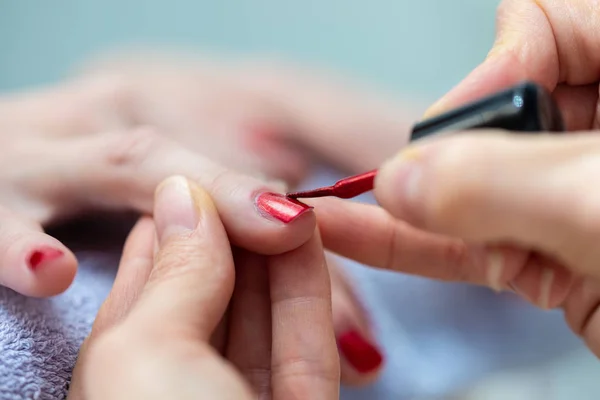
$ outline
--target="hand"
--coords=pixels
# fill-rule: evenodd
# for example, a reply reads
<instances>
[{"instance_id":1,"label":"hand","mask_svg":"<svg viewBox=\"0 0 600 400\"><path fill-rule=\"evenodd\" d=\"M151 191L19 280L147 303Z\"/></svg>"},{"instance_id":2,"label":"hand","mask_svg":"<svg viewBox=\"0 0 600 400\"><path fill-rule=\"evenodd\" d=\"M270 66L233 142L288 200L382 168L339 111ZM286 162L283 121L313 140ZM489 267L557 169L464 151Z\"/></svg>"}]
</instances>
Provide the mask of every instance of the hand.
<instances>
[{"instance_id":1,"label":"hand","mask_svg":"<svg viewBox=\"0 0 600 400\"><path fill-rule=\"evenodd\" d=\"M83 73L83 81L111 82L118 94L122 119L136 123L155 126L199 151L210 149L210 158L232 168L255 169L270 177L283 179L292 184L303 178L317 157L322 161L352 172L361 172L376 167L397 148L406 143L412 125L417 116L416 101L402 102L343 79L337 71L312 70L307 67L265 59L249 58L203 58L192 55L139 53L134 52L89 62Z\"/></svg>"},{"instance_id":2,"label":"hand","mask_svg":"<svg viewBox=\"0 0 600 400\"><path fill-rule=\"evenodd\" d=\"M317 157L323 161L351 172L361 172L376 166L406 141L410 126L417 117L416 111L406 104L388 99L367 89L353 89L357 85L343 82L335 75L272 62L247 59L225 60L184 57L178 54L153 55L135 52L98 61L91 61L80 76L56 86L31 92L8 96L0 104L0 126L13 131L16 126L25 131L54 132L63 135L131 129L140 126L151 126L175 140L223 165L295 184L304 178Z\"/></svg>"},{"instance_id":3,"label":"hand","mask_svg":"<svg viewBox=\"0 0 600 400\"><path fill-rule=\"evenodd\" d=\"M600 80L600 33L597 28L600 21L597 2L593 0L503 0L498 10L496 42L485 61L452 90L429 109L425 115L430 116L500 90L524 80L532 80L542 85L552 92L561 109L568 129L574 131L600 128L600 117L597 111L598 97L598 84Z\"/></svg>"},{"instance_id":4,"label":"hand","mask_svg":"<svg viewBox=\"0 0 600 400\"><path fill-rule=\"evenodd\" d=\"M236 173L201 156L193 148L218 157L225 147L210 147L212 134L197 134L201 127L213 125L194 115L189 95L204 93L198 85L195 92L165 92L171 85L153 85L159 81L182 80L173 87L181 89L207 81L193 79L204 70L200 64L193 72L174 62L171 68L138 70L136 77L149 76L144 87L157 99L173 98L157 109L166 109L177 102L176 110L185 110L182 115L166 113L174 119L147 116L146 122L154 122L165 128L128 128L132 120L121 117L120 110L127 110L129 87L120 80L108 79L108 68L103 73L56 87L6 98L0 105L0 139L5 135L4 167L0 173L0 203L6 207L5 215L0 214L5 230L0 235L0 246L10 250L0 252L0 283L29 296L47 296L59 293L68 287L76 271L76 261L69 249L42 231L43 225L98 209L131 209L145 213L152 212L153 191L158 182L170 174L181 173L200 181L211 191L234 244L260 254L277 254L294 249L306 241L314 228L313 212L294 203L286 203L282 197L271 196L272 212L287 204L289 212L296 213L297 221L289 215L285 218L289 226L265 212L265 204L258 208L256 200L259 192L271 191L282 192L285 188ZM333 261L330 265L332 275L335 329L342 353L342 380L348 384L363 384L375 380L383 365L382 352L378 347L368 319L354 293L348 279ZM300 124L306 111L308 125L322 128L346 121L342 114L329 120L319 113L311 123L306 104L295 107L290 96L290 108L302 111L296 119ZM322 89L337 101L343 97L313 83L312 87L297 84L313 97L325 98ZM262 97L245 98L240 90L229 93L228 104L238 100L250 109ZM229 154L245 163L242 149L233 147ZM369 118L378 119L369 113L361 117L353 111L363 125L370 125ZM236 122L232 115L220 114L224 124ZM14 165L21 165L24 156L29 160L27 169L15 169ZM186 121L198 131L173 124L178 121ZM226 91L209 84L213 96ZM166 132L167 127L182 129L176 133ZM333 133L342 134L343 124ZM252 163L248 163L243 170L248 171ZM122 75L130 76L126 68Z\"/></svg>"},{"instance_id":5,"label":"hand","mask_svg":"<svg viewBox=\"0 0 600 400\"><path fill-rule=\"evenodd\" d=\"M0 203L8 210L0 215L0 222L3 227L0 238L0 283L24 294L32 296L46 296L59 293L68 287L75 273L76 263L74 256L64 245L42 232L42 225L92 210L133 210L145 213L152 212L154 190L160 181L170 175L179 173L202 183L211 191L231 240L237 246L264 254L278 254L296 248L308 240L315 228L315 216L309 207L288 200L279 193L283 189L236 173L212 162L168 139L149 127L133 130L64 136L34 133L17 134L5 141L0 174Z\"/></svg>"},{"instance_id":6,"label":"hand","mask_svg":"<svg viewBox=\"0 0 600 400\"><path fill-rule=\"evenodd\" d=\"M128 238L113 290L100 310L90 336L82 348L74 374L69 399L119 399L210 398L245 399L262 398L285 399L295 398L328 399L338 398L339 382L339 364L333 332L328 274L318 233L297 249L277 256L261 257L243 252L236 254L235 272L231 248L215 207L208 194L192 182L180 177L165 180L158 189L154 212L155 224L148 218L141 219ZM154 256L155 236L158 247Z\"/></svg>"},{"instance_id":7,"label":"hand","mask_svg":"<svg viewBox=\"0 0 600 400\"><path fill-rule=\"evenodd\" d=\"M600 226L599 189L593 184L600 169L599 109L598 98L600 37L595 27L600 21L595 2L537 1L505 1L499 10L499 37L487 60L429 112L435 113L524 79L540 82L553 91L570 130L580 132L562 136L549 135L519 136L494 132L476 132L423 141L407 148L382 167L376 181L375 194L381 205L402 223L380 216L380 222L369 221L369 229L379 232L363 242L391 243L384 266L400 270L407 269L395 260L401 256L393 232L410 229L405 223L422 230L422 243L433 243L434 234L442 244L458 239L458 257L453 268L442 270L437 266L411 272L448 279L486 284L498 290L512 289L535 304L547 308L563 306L567 320L574 332L583 337L591 350L600 356L600 285L600 252L596 242Z\"/></svg>"}]
</instances>

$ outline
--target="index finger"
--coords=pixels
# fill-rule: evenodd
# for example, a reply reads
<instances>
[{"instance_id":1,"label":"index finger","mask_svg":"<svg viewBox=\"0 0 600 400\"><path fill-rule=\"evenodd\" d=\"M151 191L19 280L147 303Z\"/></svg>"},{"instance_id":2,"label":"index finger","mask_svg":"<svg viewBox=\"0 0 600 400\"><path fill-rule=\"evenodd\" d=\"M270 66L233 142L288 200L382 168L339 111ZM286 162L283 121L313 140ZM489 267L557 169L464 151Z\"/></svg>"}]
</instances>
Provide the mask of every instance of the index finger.
<instances>
[{"instance_id":1,"label":"index finger","mask_svg":"<svg viewBox=\"0 0 600 400\"><path fill-rule=\"evenodd\" d=\"M76 201L83 203L76 206L94 206L111 209L131 208L147 213L152 211L154 190L160 182L169 176L180 174L202 185L210 193L231 242L240 247L262 254L278 254L297 247L309 238L316 223L314 214L308 206L288 198L282 193L274 192L281 189L216 164L163 135L158 131L148 128L73 138L67 142L49 142L40 157L52 153L52 169L46 174L64 177L59 185L53 184L51 179L37 178L40 185L60 198L58 191L78 194ZM74 169L73 165L81 166Z\"/></svg>"},{"instance_id":2,"label":"index finger","mask_svg":"<svg viewBox=\"0 0 600 400\"><path fill-rule=\"evenodd\" d=\"M383 269L391 270L443 281L464 282L487 286L499 291L519 272L527 255L524 251L505 246L496 248L491 252L484 246L466 243L462 240L421 230L395 218L383 209L375 205L365 204L330 198L311 199L311 204L315 205L324 244L328 250L361 263ZM503 267L499 268L496 262L499 250L503 258Z\"/></svg>"},{"instance_id":3,"label":"index finger","mask_svg":"<svg viewBox=\"0 0 600 400\"><path fill-rule=\"evenodd\" d=\"M316 231L312 238L299 248L284 254L270 257L268 262L272 308L272 371L271 379L272 397L276 399L304 398L317 399L339 399L340 369L333 325L329 274L319 234Z\"/></svg>"}]
</instances>

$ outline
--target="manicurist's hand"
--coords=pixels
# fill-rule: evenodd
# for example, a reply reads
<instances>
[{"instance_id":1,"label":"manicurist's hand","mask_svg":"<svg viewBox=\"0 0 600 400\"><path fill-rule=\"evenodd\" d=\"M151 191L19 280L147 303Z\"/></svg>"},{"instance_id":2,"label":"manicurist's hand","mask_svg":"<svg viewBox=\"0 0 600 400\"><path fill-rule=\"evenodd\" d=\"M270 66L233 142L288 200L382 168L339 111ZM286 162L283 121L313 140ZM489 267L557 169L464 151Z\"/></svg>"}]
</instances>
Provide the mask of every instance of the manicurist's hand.
<instances>
[{"instance_id":1,"label":"manicurist's hand","mask_svg":"<svg viewBox=\"0 0 600 400\"><path fill-rule=\"evenodd\" d=\"M599 88L600 74L600 45L598 4L594 1L535 1L507 0L499 8L498 38L488 59L430 110L429 116L526 79L540 83L553 93L565 117L570 134L518 136L496 131L481 131L424 140L405 149L382 166L376 180L375 195L384 210L348 204L335 206L333 201L316 202L326 244L373 265L440 279L484 284L498 290L512 290L543 308L562 307L573 331L584 338L591 349L600 356L600 321L598 312L600 300L600 247L597 242L600 229L600 187L595 183L600 172ZM363 235L352 240L357 244L351 248L346 245L349 236L337 237L326 232L338 232L341 225L349 229L353 224ZM424 250L420 260L413 259L415 248ZM448 260L446 264L436 263L432 258ZM342 219L342 213L353 217Z\"/></svg>"},{"instance_id":2,"label":"manicurist's hand","mask_svg":"<svg viewBox=\"0 0 600 400\"><path fill-rule=\"evenodd\" d=\"M195 399L199 398L238 399L272 398L277 399L337 399L339 388L339 362L333 330L328 272L318 232L314 233L306 243L294 250L273 257L262 257L232 248L216 208L208 193L184 177L171 177L158 187L153 218L142 218L129 236L113 289L97 316L91 334L81 348L68 399Z\"/></svg>"}]
</instances>

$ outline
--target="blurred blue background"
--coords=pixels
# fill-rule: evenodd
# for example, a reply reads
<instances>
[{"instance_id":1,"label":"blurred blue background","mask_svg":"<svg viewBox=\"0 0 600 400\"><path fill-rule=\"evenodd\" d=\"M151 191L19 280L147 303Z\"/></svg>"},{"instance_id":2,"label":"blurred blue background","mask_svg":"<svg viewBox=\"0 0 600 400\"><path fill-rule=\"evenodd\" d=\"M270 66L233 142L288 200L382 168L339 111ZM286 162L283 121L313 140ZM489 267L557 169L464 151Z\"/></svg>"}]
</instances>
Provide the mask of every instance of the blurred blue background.
<instances>
[{"instance_id":1,"label":"blurred blue background","mask_svg":"<svg viewBox=\"0 0 600 400\"><path fill-rule=\"evenodd\" d=\"M160 1L137 0L117 1L60 0L50 1L20 0L0 0L0 91L13 91L59 80L78 64L99 52L136 44L176 46L210 51L275 55L295 61L335 68L405 98L414 96L429 102L441 96L484 58L493 41L495 11L498 2L494 0L303 0L182 0ZM519 370L518 376L497 377L468 393L463 388L481 381L498 366L507 367L552 356L555 337L557 354L579 347L574 340L561 341L567 333L560 314L547 314L512 303L507 308L488 292L421 282L413 278L371 274L364 278L363 293L366 303L382 311L378 318L391 366L376 390L345 391L346 398L419 398L429 395L450 398L444 394L456 389L464 394L451 398L501 399L590 398L589 371L599 371L595 360L584 351L532 369ZM403 302L424 298L419 305L430 311L417 315L409 315ZM385 288L397 297L369 296L369 286L373 294ZM554 382L552 393L532 392L548 386L548 382ZM410 289L402 292L397 290L401 281ZM535 342L542 347L528 351L530 344ZM516 353L523 355L519 363L512 358ZM456 311L471 306L477 311ZM433 319L437 319L437 326L426 325ZM525 328L515 331L517 325Z\"/></svg>"},{"instance_id":2,"label":"blurred blue background","mask_svg":"<svg viewBox=\"0 0 600 400\"><path fill-rule=\"evenodd\" d=\"M94 53L117 46L144 43L190 46L221 50L282 55L297 60L333 66L397 92L418 94L432 100L445 92L484 57L493 40L496 0L413 0L307 0L301 1L279 0L173 0L169 1L117 0L94 1L78 0L37 1L33 0L0 0L0 91L56 80L63 76L73 64Z\"/></svg>"}]
</instances>

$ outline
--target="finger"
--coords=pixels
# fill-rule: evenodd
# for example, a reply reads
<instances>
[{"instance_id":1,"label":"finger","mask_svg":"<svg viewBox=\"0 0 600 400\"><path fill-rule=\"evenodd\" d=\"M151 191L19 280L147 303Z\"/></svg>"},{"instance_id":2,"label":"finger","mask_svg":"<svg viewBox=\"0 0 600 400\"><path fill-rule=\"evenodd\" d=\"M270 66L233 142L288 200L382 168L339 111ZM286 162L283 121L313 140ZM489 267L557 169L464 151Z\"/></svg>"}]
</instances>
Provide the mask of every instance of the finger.
<instances>
[{"instance_id":1,"label":"finger","mask_svg":"<svg viewBox=\"0 0 600 400\"><path fill-rule=\"evenodd\" d=\"M509 283L509 287L522 297L533 304L545 309L551 309L559 306L563 304L570 292L574 279L574 275L565 267L551 258L542 254L532 253L524 264L516 277Z\"/></svg>"},{"instance_id":2,"label":"finger","mask_svg":"<svg viewBox=\"0 0 600 400\"><path fill-rule=\"evenodd\" d=\"M72 375L68 400L81 400L85 399L83 381L85 368L88 363L89 348L96 339L118 323L122 321L141 292L145 284L152 267L152 251L154 240L154 222L149 218L141 218L131 232L126 241L118 272L110 293L98 312L90 334L81 345Z\"/></svg>"},{"instance_id":3,"label":"finger","mask_svg":"<svg viewBox=\"0 0 600 400\"><path fill-rule=\"evenodd\" d=\"M592 129L600 129L600 115L598 112L598 106L599 88L598 84L594 84L582 86L571 86L560 84L554 92L553 96L560 110L567 130L570 131L582 131Z\"/></svg>"},{"instance_id":4,"label":"finger","mask_svg":"<svg viewBox=\"0 0 600 400\"><path fill-rule=\"evenodd\" d=\"M7 209L0 208L0 285L8 287L24 295L36 297L46 297L60 294L68 288L74 279L77 267L77 261L72 252L56 239L44 233L39 224L24 220Z\"/></svg>"},{"instance_id":5,"label":"finger","mask_svg":"<svg viewBox=\"0 0 600 400\"><path fill-rule=\"evenodd\" d=\"M127 314L143 290L153 266L153 254L155 235L154 221L148 217L142 217L136 224L127 238L116 277L111 291L99 311L92 329L92 335L100 334L122 320Z\"/></svg>"},{"instance_id":6,"label":"finger","mask_svg":"<svg viewBox=\"0 0 600 400\"><path fill-rule=\"evenodd\" d=\"M459 237L467 241L490 242L509 240L529 248L545 251L579 273L600 275L595 266L600 256L595 240L597 228L596 191L588 185L600 163L598 156L600 141L597 135L586 135L519 137L502 134L486 133L457 136L428 142L407 150L384 165L376 179L375 193L380 204L392 214L428 231Z\"/></svg>"},{"instance_id":7,"label":"finger","mask_svg":"<svg viewBox=\"0 0 600 400\"><path fill-rule=\"evenodd\" d=\"M536 81L550 90L554 90L560 82L575 86L591 84L600 81L600 33L596 28L600 21L594 2L581 1L574 3L567 0L504 0L498 10L496 42L487 59L456 87L445 96L428 111L426 115L433 115L451 107L483 96L525 79Z\"/></svg>"},{"instance_id":8,"label":"finger","mask_svg":"<svg viewBox=\"0 0 600 400\"><path fill-rule=\"evenodd\" d=\"M21 91L0 98L0 126L8 128L12 131L19 130L30 133L65 137L97 132L109 129L122 128L130 124L128 100L130 96L125 81L116 79L112 76L89 79L83 82L61 82L60 84L30 91Z\"/></svg>"},{"instance_id":9,"label":"finger","mask_svg":"<svg viewBox=\"0 0 600 400\"><path fill-rule=\"evenodd\" d=\"M52 173L65 177L60 187L50 185L40 178L40 186L47 186L48 193L55 195L66 192L79 194L78 200L82 205L110 208L131 208L151 213L154 189L160 181L173 174L180 174L200 183L210 191L232 243L241 247L264 254L276 254L296 247L308 239L315 225L314 214L309 207L297 201L287 199L283 194L273 193L274 189L254 179L220 167L149 129L141 129L136 131L86 137L63 144L55 151L63 153L62 162ZM76 170L71 165L81 165Z\"/></svg>"},{"instance_id":10,"label":"finger","mask_svg":"<svg viewBox=\"0 0 600 400\"><path fill-rule=\"evenodd\" d=\"M170 115L179 115L178 121L189 121L189 115L197 116L199 108L210 109L209 118L216 114L226 115L231 119L271 126L266 130L277 135L267 138L251 133L245 136L250 139L248 146L255 153L263 156L263 160L251 160L277 177L294 179L300 176L300 167L306 163L306 155L302 150L308 149L321 155L330 162L342 168L359 171L375 168L397 148L406 143L411 126L421 110L413 110L415 99L404 103L391 99L385 99L380 90L358 88L339 78L339 74L310 71L306 66L299 68L265 60L239 60L191 59L187 56L183 63L175 57L152 57L128 54L110 62L99 63L96 74L117 73L128 77L128 82L138 82L137 92L149 94L149 88L191 99L187 104L177 104L178 108L166 111ZM144 115L144 120L155 121L166 112L156 113L152 105L152 95L142 95L141 103L153 111ZM275 170L263 162L267 158L279 167ZM198 92L198 82L203 83ZM160 106L170 108L170 103ZM199 92L211 94L202 96Z\"/></svg>"},{"instance_id":11,"label":"finger","mask_svg":"<svg viewBox=\"0 0 600 400\"><path fill-rule=\"evenodd\" d=\"M367 265L444 281L464 282L487 286L497 291L504 289L507 283L514 279L527 259L529 253L511 246L498 246L488 247L466 243L462 240L418 229L405 222L396 219L380 207L335 199L315 199L310 202L315 206L325 247L333 252ZM502 268L498 267L498 260L502 260Z\"/></svg>"},{"instance_id":12,"label":"finger","mask_svg":"<svg viewBox=\"0 0 600 400\"><path fill-rule=\"evenodd\" d=\"M540 307L548 309L557 307L564 301L572 281L572 275L550 258L532 257L530 251L516 245L494 243L487 245L466 242L462 239L421 230L395 218L379 207L333 199L319 199L311 202L316 208L324 244L331 251L364 264L376 267L443 281L468 283L486 286L497 292L508 290L516 291L525 299Z\"/></svg>"},{"instance_id":13,"label":"finger","mask_svg":"<svg viewBox=\"0 0 600 400\"><path fill-rule=\"evenodd\" d=\"M407 143L412 124L418 117L419 110L413 101L404 103L371 88L362 88L348 82L337 74L318 73L305 67L301 69L280 63L271 63L264 61L251 60L240 64L234 72L241 86L255 92L280 115L288 119L293 128L286 130L286 137L315 152L331 163L343 169L357 172L376 168L384 160L393 154L394 149L398 149Z\"/></svg>"},{"instance_id":14,"label":"finger","mask_svg":"<svg viewBox=\"0 0 600 400\"><path fill-rule=\"evenodd\" d=\"M181 176L175 176L164 181L157 190L154 215L158 240L160 249L146 285L135 307L131 312L131 323L135 323L137 327L145 327L149 334L160 334L191 335L186 337L200 339L207 342L215 328L224 315L232 293L234 281L233 263L230 245L216 209L208 193L192 182Z\"/></svg>"},{"instance_id":15,"label":"finger","mask_svg":"<svg viewBox=\"0 0 600 400\"><path fill-rule=\"evenodd\" d=\"M330 280L319 235L316 233L307 243L296 249L287 253L269 257L269 270L273 328L272 333L272 370L271 381L273 398L286 398L337 399L339 395L339 358L337 352L332 320Z\"/></svg>"},{"instance_id":16,"label":"finger","mask_svg":"<svg viewBox=\"0 0 600 400\"><path fill-rule=\"evenodd\" d=\"M236 254L236 280L232 304L229 337L227 351L227 359L232 362L254 390L258 398L269 398L271 394L271 306L269 292L269 279L266 258L240 249Z\"/></svg>"},{"instance_id":17,"label":"finger","mask_svg":"<svg viewBox=\"0 0 600 400\"><path fill-rule=\"evenodd\" d=\"M600 355L600 286L597 281L586 279L579 279L573 286L570 294L564 306L565 313L565 317L570 327L577 335L581 337L592 351L598 356Z\"/></svg>"},{"instance_id":18,"label":"finger","mask_svg":"<svg viewBox=\"0 0 600 400\"><path fill-rule=\"evenodd\" d=\"M330 254L327 258L331 279L333 316L333 320L340 356L341 382L347 385L360 386L373 382L377 377L383 366L383 354L376 341L371 331L369 321L365 316L367 311L362 308L356 297L356 293L349 284L348 278L343 272L333 257Z\"/></svg>"},{"instance_id":19,"label":"finger","mask_svg":"<svg viewBox=\"0 0 600 400\"><path fill-rule=\"evenodd\" d=\"M89 363L83 371L85 394L91 399L118 398L163 398L173 396L180 398L217 397L224 395L228 398L249 398L245 384L208 344L211 333L223 316L233 288L233 263L226 234L208 194L190 181L178 176L168 179L159 186L154 213L159 249L147 283L133 307L123 322L99 337L89 351Z\"/></svg>"}]
</instances>

